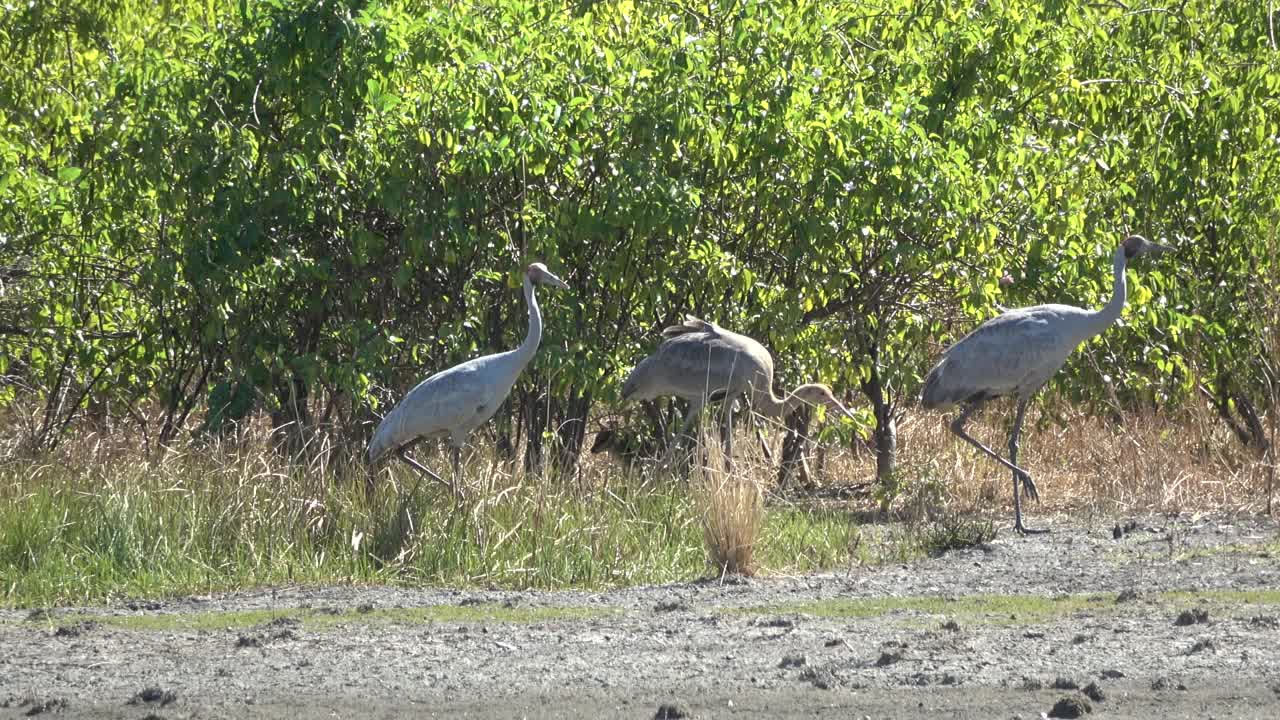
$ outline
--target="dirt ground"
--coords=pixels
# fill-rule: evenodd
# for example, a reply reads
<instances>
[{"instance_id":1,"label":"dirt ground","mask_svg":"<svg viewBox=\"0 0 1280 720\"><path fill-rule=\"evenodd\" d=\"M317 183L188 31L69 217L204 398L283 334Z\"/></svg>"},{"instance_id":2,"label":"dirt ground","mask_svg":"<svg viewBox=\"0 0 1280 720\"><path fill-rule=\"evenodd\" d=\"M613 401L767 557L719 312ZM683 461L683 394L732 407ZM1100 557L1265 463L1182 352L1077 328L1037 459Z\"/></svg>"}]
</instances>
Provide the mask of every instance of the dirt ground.
<instances>
[{"instance_id":1,"label":"dirt ground","mask_svg":"<svg viewBox=\"0 0 1280 720\"><path fill-rule=\"evenodd\" d=\"M841 569L830 574L642 587L606 592L520 592L348 587L296 588L95 608L0 611L0 718L46 715L65 718L574 717L608 718L723 717L1021 718L1090 716L1109 718L1280 718L1280 564L1277 523L1253 518L1151 516L1133 519L1100 518L1063 517L1047 521L1051 534L1020 538L1003 529L994 543L907 565Z\"/></svg>"}]
</instances>

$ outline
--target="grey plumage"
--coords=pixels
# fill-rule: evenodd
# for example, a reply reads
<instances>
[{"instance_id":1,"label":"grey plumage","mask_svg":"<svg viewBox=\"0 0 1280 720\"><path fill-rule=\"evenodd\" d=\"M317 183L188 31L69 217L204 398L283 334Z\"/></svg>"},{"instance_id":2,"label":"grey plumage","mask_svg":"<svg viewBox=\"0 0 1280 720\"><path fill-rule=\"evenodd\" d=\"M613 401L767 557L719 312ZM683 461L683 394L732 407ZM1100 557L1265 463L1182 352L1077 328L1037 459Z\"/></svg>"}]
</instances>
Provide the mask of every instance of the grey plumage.
<instances>
[{"instance_id":1,"label":"grey plumage","mask_svg":"<svg viewBox=\"0 0 1280 720\"><path fill-rule=\"evenodd\" d=\"M662 332L664 339L655 352L638 363L622 384L623 401L651 400L664 396L680 397L689 403L683 431L687 433L696 421L709 396L723 394L728 402L745 395L755 411L770 417L780 417L806 402L827 405L850 417L851 413L835 398L829 387L819 384L802 385L784 397L775 396L772 388L774 365L769 352L754 339L725 329L713 323L689 315L683 324L666 328ZM726 413L726 429L731 413ZM726 431L726 450L729 436Z\"/></svg>"},{"instance_id":2,"label":"grey plumage","mask_svg":"<svg viewBox=\"0 0 1280 720\"><path fill-rule=\"evenodd\" d=\"M533 357L541 340L542 320L534 289L536 282L564 289L569 287L540 263L533 263L526 269L523 288L529 315L529 327L524 341L514 350L476 358L435 374L418 384L382 419L368 447L368 459L371 464L391 452L397 452L401 458L429 477L441 480L435 473L408 457L405 450L420 439L446 435L453 452L454 483L460 475L460 452L469 434L491 417L509 394L514 382Z\"/></svg>"},{"instance_id":3,"label":"grey plumage","mask_svg":"<svg viewBox=\"0 0 1280 720\"><path fill-rule=\"evenodd\" d=\"M1127 297L1125 271L1128 261L1146 253L1168 251L1167 247L1133 234L1118 247L1113 256L1114 285L1112 298L1099 310L1087 310L1069 305L1047 304L1007 311L987 321L943 352L942 357L926 377L921 395L921 404L927 409L945 409L957 405L963 406L961 413L951 424L951 431L1012 471L1014 488L1015 531L1031 532L1022 525L1019 490L1019 482L1030 498L1038 498L1036 487L1029 474L1017 464L1018 440L1027 405L1032 397L1061 367L1074 349L1086 340L1102 332L1119 318ZM1005 396L1016 397L1015 421L1009 440L1009 460L1005 459L964 432L965 420L988 400Z\"/></svg>"}]
</instances>

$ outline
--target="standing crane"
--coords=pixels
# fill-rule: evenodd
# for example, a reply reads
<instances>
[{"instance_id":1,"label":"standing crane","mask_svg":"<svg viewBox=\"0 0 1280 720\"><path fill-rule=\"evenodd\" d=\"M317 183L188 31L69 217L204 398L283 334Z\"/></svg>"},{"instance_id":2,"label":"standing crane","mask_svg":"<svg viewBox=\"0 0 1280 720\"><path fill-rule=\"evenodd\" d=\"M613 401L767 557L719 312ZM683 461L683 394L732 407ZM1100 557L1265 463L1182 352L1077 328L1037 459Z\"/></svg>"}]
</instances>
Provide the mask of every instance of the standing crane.
<instances>
[{"instance_id":1,"label":"standing crane","mask_svg":"<svg viewBox=\"0 0 1280 720\"><path fill-rule=\"evenodd\" d=\"M740 396L745 395L754 409L767 417L786 416L805 403L826 405L851 418L852 414L837 400L828 386L821 384L803 384L784 397L775 396L772 387L774 369L772 357L761 344L749 337L726 330L714 323L688 316L684 324L665 328L662 333L664 340L655 352L638 363L623 383L622 396L623 401L655 399L660 396L673 395L687 401L689 405L681 433L687 434L696 422L708 399L724 398L726 404L722 432L726 461L731 457L731 433L732 403Z\"/></svg>"},{"instance_id":2,"label":"standing crane","mask_svg":"<svg viewBox=\"0 0 1280 720\"><path fill-rule=\"evenodd\" d=\"M1038 500L1038 491L1029 473L1017 464L1018 440L1027 405L1036 392L1059 370L1076 347L1107 329L1120 317L1127 295L1125 271L1129 261L1148 253L1159 254L1172 249L1131 234L1116 250L1113 257L1114 289L1111 299L1098 311L1060 304L1048 304L1009 310L985 322L949 348L928 375L920 398L925 409L946 409L958 404L963 408L949 426L952 432L1013 472L1015 531L1023 534L1044 532L1023 527L1018 483L1030 499ZM965 421L989 399L1009 395L1016 397L1016 411L1008 445L1008 461L964 431Z\"/></svg>"},{"instance_id":3,"label":"standing crane","mask_svg":"<svg viewBox=\"0 0 1280 720\"><path fill-rule=\"evenodd\" d=\"M542 318L533 287L537 283L565 289L569 286L540 263L532 263L524 272L523 289L528 312L528 332L522 343L514 350L488 355L470 360L431 376L416 386L383 419L377 428L368 448L368 461L373 464L389 452L396 452L400 458L426 476L443 483L441 477L409 456L407 450L422 438L447 435L452 449L453 476L449 486L456 496L461 472L461 451L469 434L492 416L509 394L516 379L534 356L542 336Z\"/></svg>"}]
</instances>

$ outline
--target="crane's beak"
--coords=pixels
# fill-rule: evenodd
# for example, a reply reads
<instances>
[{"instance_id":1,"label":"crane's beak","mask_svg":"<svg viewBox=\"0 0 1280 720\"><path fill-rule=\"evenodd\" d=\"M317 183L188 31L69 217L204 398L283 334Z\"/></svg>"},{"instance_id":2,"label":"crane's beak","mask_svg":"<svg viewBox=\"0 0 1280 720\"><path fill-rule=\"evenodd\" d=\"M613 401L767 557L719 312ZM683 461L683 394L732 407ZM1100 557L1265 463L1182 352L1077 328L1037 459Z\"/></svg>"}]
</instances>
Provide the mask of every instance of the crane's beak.
<instances>
[{"instance_id":1,"label":"crane's beak","mask_svg":"<svg viewBox=\"0 0 1280 720\"><path fill-rule=\"evenodd\" d=\"M1158 256L1168 252L1173 252L1175 249L1170 246L1165 245L1148 241L1144 247L1143 252L1154 256Z\"/></svg>"},{"instance_id":2,"label":"crane's beak","mask_svg":"<svg viewBox=\"0 0 1280 720\"><path fill-rule=\"evenodd\" d=\"M832 401L828 405L835 409L848 419L856 421L856 416L849 410L837 401Z\"/></svg>"},{"instance_id":3,"label":"crane's beak","mask_svg":"<svg viewBox=\"0 0 1280 720\"><path fill-rule=\"evenodd\" d=\"M568 289L569 287L565 282L548 270L542 270L540 273L538 278L541 283L547 284L560 289Z\"/></svg>"}]
</instances>

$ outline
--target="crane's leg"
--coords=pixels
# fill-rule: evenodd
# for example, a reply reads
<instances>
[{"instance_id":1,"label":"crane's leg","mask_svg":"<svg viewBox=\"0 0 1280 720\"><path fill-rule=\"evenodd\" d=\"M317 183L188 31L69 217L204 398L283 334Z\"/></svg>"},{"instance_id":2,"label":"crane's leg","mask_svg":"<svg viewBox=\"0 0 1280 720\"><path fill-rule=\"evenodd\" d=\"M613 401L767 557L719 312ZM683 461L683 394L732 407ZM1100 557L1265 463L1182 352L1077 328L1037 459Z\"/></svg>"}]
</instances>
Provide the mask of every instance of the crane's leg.
<instances>
[{"instance_id":1,"label":"crane's leg","mask_svg":"<svg viewBox=\"0 0 1280 720\"><path fill-rule=\"evenodd\" d=\"M980 408L983 404L983 400L976 400L963 406L961 413L952 422L950 428L953 433L1013 472L1015 480L1015 530L1025 533L1025 528L1021 528L1020 515L1020 505L1018 499L1018 481L1029 483L1034 487L1030 480L1030 474L1012 462L1003 458L986 446L966 433L964 429L964 424L970 415ZM1016 423L1014 427L1018 427L1021 423Z\"/></svg>"},{"instance_id":2,"label":"crane's leg","mask_svg":"<svg viewBox=\"0 0 1280 720\"><path fill-rule=\"evenodd\" d=\"M1038 501L1038 493L1036 487L1029 474L1024 472L1020 478L1018 471L1013 470L1013 484L1015 515L1015 531L1024 534L1037 534L1047 532L1044 528L1035 530L1026 528L1022 523L1019 487L1020 479L1023 492L1031 499ZM1025 399L1019 399L1017 405L1013 427L1009 440L1009 462L1016 467L1018 450L1018 442L1022 425L1029 400Z\"/></svg>"},{"instance_id":3,"label":"crane's leg","mask_svg":"<svg viewBox=\"0 0 1280 720\"><path fill-rule=\"evenodd\" d=\"M763 455L768 463L772 463L773 456L762 428L762 424L759 417L755 412L748 399L744 396L744 403L746 407L748 420L760 444Z\"/></svg>"},{"instance_id":4,"label":"crane's leg","mask_svg":"<svg viewBox=\"0 0 1280 720\"><path fill-rule=\"evenodd\" d=\"M401 446L397 453L400 458L420 473L418 480L413 489L411 496L416 494L420 486L422 478L425 476L443 484L448 485L440 476L408 455L407 450L412 447L417 441Z\"/></svg>"},{"instance_id":5,"label":"crane's leg","mask_svg":"<svg viewBox=\"0 0 1280 720\"><path fill-rule=\"evenodd\" d=\"M721 429L721 442L726 472L732 472L733 468L732 461L733 415L734 401L727 397L721 407L722 416Z\"/></svg>"},{"instance_id":6,"label":"crane's leg","mask_svg":"<svg viewBox=\"0 0 1280 720\"><path fill-rule=\"evenodd\" d=\"M696 453L699 445L697 437L690 432L698 423L705 402L700 398L693 398L688 401L689 407L673 450L682 450L688 442L690 448Z\"/></svg>"},{"instance_id":7,"label":"crane's leg","mask_svg":"<svg viewBox=\"0 0 1280 720\"><path fill-rule=\"evenodd\" d=\"M682 435L688 436L692 428L696 425L705 402L700 399L690 399L689 406L685 418L680 431Z\"/></svg>"},{"instance_id":8,"label":"crane's leg","mask_svg":"<svg viewBox=\"0 0 1280 720\"><path fill-rule=\"evenodd\" d=\"M763 454L767 462L772 463L773 459L772 452L765 437L760 423L753 413L751 421L756 435L760 444Z\"/></svg>"},{"instance_id":9,"label":"crane's leg","mask_svg":"<svg viewBox=\"0 0 1280 720\"><path fill-rule=\"evenodd\" d=\"M459 445L452 445L452 467L453 473L452 482L450 486L455 498L461 497L460 491L462 486L462 480L461 457L462 447Z\"/></svg>"}]
</instances>

